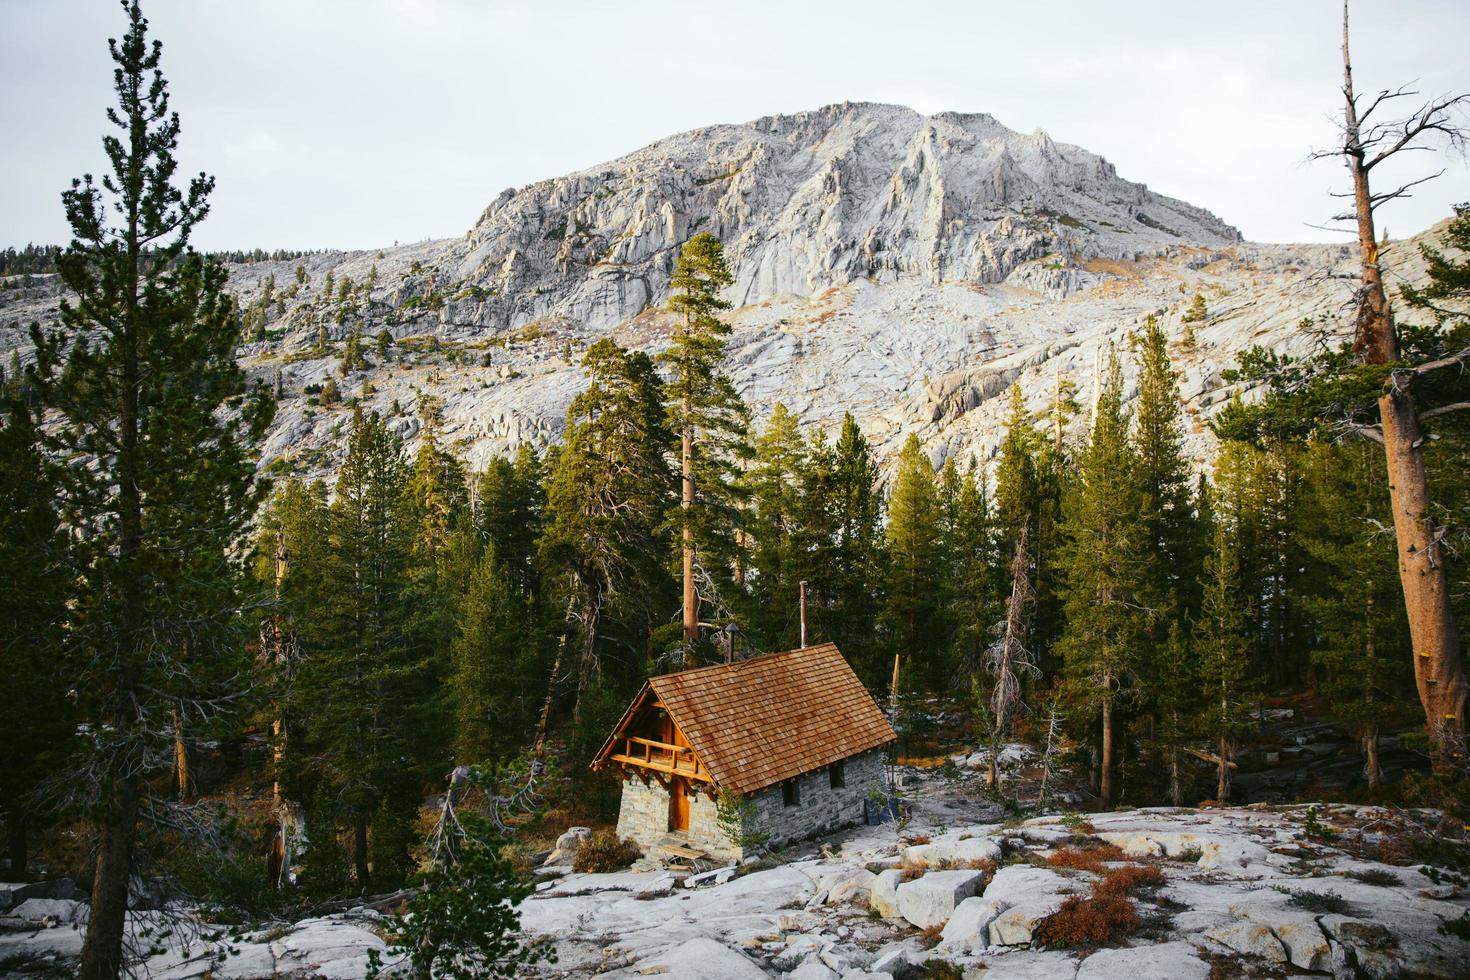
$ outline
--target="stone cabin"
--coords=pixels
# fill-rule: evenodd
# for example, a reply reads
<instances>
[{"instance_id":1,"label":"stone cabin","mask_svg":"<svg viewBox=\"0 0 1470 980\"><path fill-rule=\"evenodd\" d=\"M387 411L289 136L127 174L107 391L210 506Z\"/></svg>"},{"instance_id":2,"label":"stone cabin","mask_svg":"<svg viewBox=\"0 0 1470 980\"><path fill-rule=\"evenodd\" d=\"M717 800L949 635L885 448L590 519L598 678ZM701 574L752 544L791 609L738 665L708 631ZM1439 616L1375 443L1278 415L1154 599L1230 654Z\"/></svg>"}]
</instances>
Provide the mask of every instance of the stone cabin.
<instances>
[{"instance_id":1,"label":"stone cabin","mask_svg":"<svg viewBox=\"0 0 1470 980\"><path fill-rule=\"evenodd\" d=\"M617 833L638 842L649 856L693 857L695 851L719 860L741 859L743 849L718 826L717 799L722 788L736 792L747 802L741 824L746 832L768 835L767 847L809 838L862 822L870 789L884 786L884 748L897 738L878 706L833 643L664 675L647 680L591 763L593 769L616 768L623 777Z\"/></svg>"}]
</instances>

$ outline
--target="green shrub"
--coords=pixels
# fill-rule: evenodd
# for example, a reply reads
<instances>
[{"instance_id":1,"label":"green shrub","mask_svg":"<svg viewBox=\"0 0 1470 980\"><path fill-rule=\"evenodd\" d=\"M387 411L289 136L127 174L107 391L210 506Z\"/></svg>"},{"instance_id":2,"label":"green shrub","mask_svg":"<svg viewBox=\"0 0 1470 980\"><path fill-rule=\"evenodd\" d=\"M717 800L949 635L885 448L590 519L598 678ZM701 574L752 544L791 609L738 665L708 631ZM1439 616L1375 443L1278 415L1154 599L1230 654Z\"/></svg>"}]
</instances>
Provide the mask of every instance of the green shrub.
<instances>
[{"instance_id":1,"label":"green shrub","mask_svg":"<svg viewBox=\"0 0 1470 980\"><path fill-rule=\"evenodd\" d=\"M1330 890L1319 892L1277 886L1276 890L1289 896L1291 905L1316 914L1341 913L1346 912L1350 907L1348 901L1338 893Z\"/></svg>"},{"instance_id":2,"label":"green shrub","mask_svg":"<svg viewBox=\"0 0 1470 980\"><path fill-rule=\"evenodd\" d=\"M603 873L616 871L626 867L643 855L638 845L630 839L619 839L615 833L602 830L587 840L577 852L573 861L573 870L578 873Z\"/></svg>"}]
</instances>

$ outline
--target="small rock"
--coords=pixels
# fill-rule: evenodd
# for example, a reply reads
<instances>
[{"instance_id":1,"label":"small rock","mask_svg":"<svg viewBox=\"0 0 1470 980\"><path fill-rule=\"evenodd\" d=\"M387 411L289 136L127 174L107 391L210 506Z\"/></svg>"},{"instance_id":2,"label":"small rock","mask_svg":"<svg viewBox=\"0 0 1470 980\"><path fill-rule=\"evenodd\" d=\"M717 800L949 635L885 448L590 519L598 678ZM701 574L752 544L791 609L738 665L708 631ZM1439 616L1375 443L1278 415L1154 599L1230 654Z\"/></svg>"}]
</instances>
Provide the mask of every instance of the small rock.
<instances>
[{"instance_id":1,"label":"small rock","mask_svg":"<svg viewBox=\"0 0 1470 980\"><path fill-rule=\"evenodd\" d=\"M552 851L543 863L545 865L570 864L575 855L592 836L593 832L590 827L577 826L569 828L559 836Z\"/></svg>"}]
</instances>

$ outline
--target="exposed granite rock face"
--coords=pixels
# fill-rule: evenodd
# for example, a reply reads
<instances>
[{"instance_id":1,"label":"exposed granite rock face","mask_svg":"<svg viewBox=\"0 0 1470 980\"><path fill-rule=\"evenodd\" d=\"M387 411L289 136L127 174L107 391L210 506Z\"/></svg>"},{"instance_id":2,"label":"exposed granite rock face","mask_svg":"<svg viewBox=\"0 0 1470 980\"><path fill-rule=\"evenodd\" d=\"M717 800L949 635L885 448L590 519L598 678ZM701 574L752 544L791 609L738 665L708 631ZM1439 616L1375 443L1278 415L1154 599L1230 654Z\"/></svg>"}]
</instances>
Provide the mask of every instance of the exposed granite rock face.
<instances>
[{"instance_id":1,"label":"exposed granite rock face","mask_svg":"<svg viewBox=\"0 0 1470 980\"><path fill-rule=\"evenodd\" d=\"M807 295L859 279L999 282L1024 263L1046 256L1132 258L1176 242L1217 245L1239 241L1239 232L1207 212L1118 177L1111 163L1078 147L1054 142L1045 132L1015 133L987 114L922 114L898 106L844 103L809 112L700 129L670 137L625 157L572 175L501 193L452 254L454 275L498 290L479 310L479 323L503 327L554 313L599 329L615 326L665 298L675 252L696 231L709 231L724 240L737 278L731 297L741 306L786 294ZM1079 287L1079 270L1057 264L1059 275L1038 274L1048 292L1060 298Z\"/></svg>"},{"instance_id":2,"label":"exposed granite rock face","mask_svg":"<svg viewBox=\"0 0 1470 980\"><path fill-rule=\"evenodd\" d=\"M661 311L676 250L696 230L721 235L736 278L726 367L759 424L780 400L810 429L834 430L850 410L886 463L913 432L933 459L989 460L999 442L1010 383L1019 385L1032 412L1044 410L1059 379L1076 383L1080 405L1089 402L1097 363L1111 344L1123 354L1126 384L1135 384L1127 337L1154 314L1169 335L1187 409L1185 450L1201 465L1214 455L1208 421L1234 393L1219 373L1252 344L1301 355L1319 339L1297 325L1309 317L1342 337L1355 259L1339 245L1252 245L1211 214L1121 178L1104 159L1041 134L1019 135L986 115L924 115L896 106L845 104L679 134L604 165L499 195L464 237L385 249L232 265L229 284L243 307L260 311L264 336L239 348L251 376L278 387L283 400L263 451L262 466L281 458L302 476L331 478L344 451L351 400L388 416L413 449L422 395L442 401L442 436L474 469L527 443L539 450L561 439L567 406L586 382L577 363L589 344L607 335L636 350L657 351L667 344L672 321ZM55 275L8 281L0 292L0 357L29 355L28 323L54 320L61 291ZM1425 234L1383 250L1392 282L1422 283ZM1188 345L1181 317L1195 292L1206 296L1210 314ZM359 332L370 366L344 370L343 346ZM323 406L315 393L331 378L343 399ZM339 289L324 295L329 271Z\"/></svg>"}]
</instances>

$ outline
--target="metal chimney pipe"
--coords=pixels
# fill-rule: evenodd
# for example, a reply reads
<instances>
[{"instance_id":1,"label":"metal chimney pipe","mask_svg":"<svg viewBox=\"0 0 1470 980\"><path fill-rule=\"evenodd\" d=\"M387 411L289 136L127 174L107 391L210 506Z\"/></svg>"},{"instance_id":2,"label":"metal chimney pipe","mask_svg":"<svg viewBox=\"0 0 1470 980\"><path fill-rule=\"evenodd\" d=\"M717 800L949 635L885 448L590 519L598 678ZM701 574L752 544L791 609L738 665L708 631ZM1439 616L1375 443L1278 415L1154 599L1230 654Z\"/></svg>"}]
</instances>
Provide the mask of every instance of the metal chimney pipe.
<instances>
[{"instance_id":1,"label":"metal chimney pipe","mask_svg":"<svg viewBox=\"0 0 1470 980\"><path fill-rule=\"evenodd\" d=\"M801 580L799 589L800 601L800 647L804 649L807 645L807 580Z\"/></svg>"}]
</instances>

